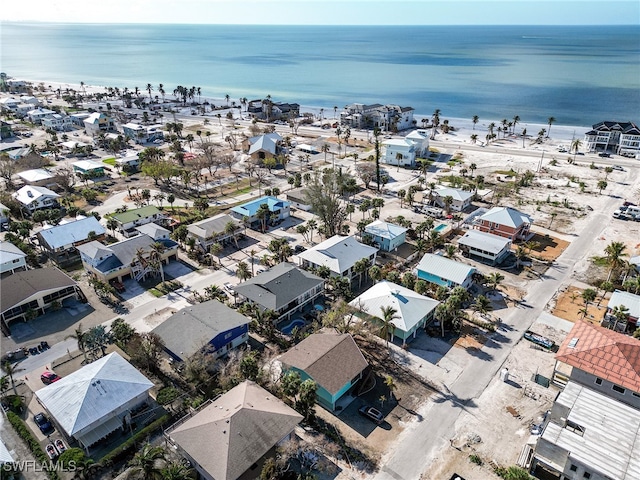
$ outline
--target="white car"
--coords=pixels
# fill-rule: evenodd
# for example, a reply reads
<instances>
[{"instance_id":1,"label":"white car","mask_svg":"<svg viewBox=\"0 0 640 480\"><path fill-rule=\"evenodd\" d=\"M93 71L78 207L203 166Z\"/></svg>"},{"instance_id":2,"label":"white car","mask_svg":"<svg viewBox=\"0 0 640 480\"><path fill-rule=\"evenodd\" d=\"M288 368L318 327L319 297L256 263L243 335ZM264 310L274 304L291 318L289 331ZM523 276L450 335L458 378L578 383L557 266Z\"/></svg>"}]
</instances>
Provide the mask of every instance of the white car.
<instances>
[{"instance_id":1,"label":"white car","mask_svg":"<svg viewBox=\"0 0 640 480\"><path fill-rule=\"evenodd\" d=\"M235 290L233 285L229 282L224 283L224 285L225 289L233 294L235 294Z\"/></svg>"}]
</instances>

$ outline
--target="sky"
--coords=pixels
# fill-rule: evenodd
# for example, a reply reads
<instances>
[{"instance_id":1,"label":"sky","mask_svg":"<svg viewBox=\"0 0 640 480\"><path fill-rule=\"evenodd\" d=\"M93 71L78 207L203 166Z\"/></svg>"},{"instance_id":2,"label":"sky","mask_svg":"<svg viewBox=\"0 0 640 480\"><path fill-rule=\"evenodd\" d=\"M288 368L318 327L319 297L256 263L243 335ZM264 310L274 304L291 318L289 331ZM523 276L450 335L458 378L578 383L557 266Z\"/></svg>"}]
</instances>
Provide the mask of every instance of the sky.
<instances>
[{"instance_id":1,"label":"sky","mask_svg":"<svg viewBox=\"0 0 640 480\"><path fill-rule=\"evenodd\" d=\"M188 24L355 25L586 25L640 24L640 1L636 0L29 0L25 3L11 2L11 6L0 9L0 21L25 21L79 23L155 23Z\"/></svg>"}]
</instances>

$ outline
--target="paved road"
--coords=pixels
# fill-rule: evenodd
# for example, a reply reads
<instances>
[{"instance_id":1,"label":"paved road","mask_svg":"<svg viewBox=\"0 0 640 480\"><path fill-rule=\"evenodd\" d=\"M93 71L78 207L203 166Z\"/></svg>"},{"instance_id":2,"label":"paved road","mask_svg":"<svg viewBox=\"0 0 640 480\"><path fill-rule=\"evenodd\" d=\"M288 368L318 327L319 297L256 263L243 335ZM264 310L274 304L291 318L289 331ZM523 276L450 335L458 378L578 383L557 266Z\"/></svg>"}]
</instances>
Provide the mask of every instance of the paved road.
<instances>
[{"instance_id":1,"label":"paved road","mask_svg":"<svg viewBox=\"0 0 640 480\"><path fill-rule=\"evenodd\" d=\"M392 456L375 478L381 480L414 480L419 478L422 472L428 473L431 464L438 450L448 445L448 440L454 436L454 426L462 410L466 409L473 414L474 404L473 399L479 396L499 370L514 346L521 338L523 333L535 321L556 292L570 277L574 266L590 249L590 244L599 236L610 220L609 214L621 200L611 197L602 213L595 214L580 236L575 239L547 272L543 280L538 281L529 288L528 294L518 308L512 308L508 314L503 317L503 321L513 327L513 331L499 332L507 338L499 349L484 347L477 356L477 360L470 363L453 384L445 386L445 391L426 413L424 420L402 434ZM638 176L635 170L630 181L632 185Z\"/></svg>"}]
</instances>

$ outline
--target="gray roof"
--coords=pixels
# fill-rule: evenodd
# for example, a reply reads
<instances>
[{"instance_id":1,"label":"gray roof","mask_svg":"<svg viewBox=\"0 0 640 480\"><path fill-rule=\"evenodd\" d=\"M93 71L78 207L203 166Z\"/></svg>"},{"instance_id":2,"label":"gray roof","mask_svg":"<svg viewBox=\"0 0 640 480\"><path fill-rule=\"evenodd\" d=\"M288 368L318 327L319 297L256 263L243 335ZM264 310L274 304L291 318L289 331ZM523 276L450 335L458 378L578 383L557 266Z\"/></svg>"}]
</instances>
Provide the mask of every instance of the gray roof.
<instances>
[{"instance_id":1,"label":"gray roof","mask_svg":"<svg viewBox=\"0 0 640 480\"><path fill-rule=\"evenodd\" d=\"M146 224L135 227L136 230L142 234L145 234L149 236L154 239L157 239L168 236L170 232L169 230L155 223L151 222Z\"/></svg>"},{"instance_id":2,"label":"gray roof","mask_svg":"<svg viewBox=\"0 0 640 480\"><path fill-rule=\"evenodd\" d=\"M280 361L285 367L294 367L305 372L319 385L333 395L339 392L343 387L367 368L368 364L352 337L348 334L340 334L333 332L316 333L309 336L281 356Z\"/></svg>"},{"instance_id":3,"label":"gray roof","mask_svg":"<svg viewBox=\"0 0 640 480\"><path fill-rule=\"evenodd\" d=\"M444 257L439 255L426 253L417 265L417 269L437 276L458 284L462 284L468 276L474 272L475 268L470 266Z\"/></svg>"},{"instance_id":4,"label":"gray roof","mask_svg":"<svg viewBox=\"0 0 640 480\"><path fill-rule=\"evenodd\" d=\"M288 262L283 262L235 287L236 292L248 299L266 308L277 311L306 292L323 283L323 279Z\"/></svg>"},{"instance_id":5,"label":"gray roof","mask_svg":"<svg viewBox=\"0 0 640 480\"><path fill-rule=\"evenodd\" d=\"M167 432L169 436L208 476L217 480L236 480L275 445L295 429L303 417L275 396L253 382L245 381L226 393L185 421L172 428Z\"/></svg>"},{"instance_id":6,"label":"gray roof","mask_svg":"<svg viewBox=\"0 0 640 480\"><path fill-rule=\"evenodd\" d=\"M58 423L69 435L73 435L109 416L115 410L153 387L153 383L123 358L114 352L82 368L54 383L35 392L36 396Z\"/></svg>"},{"instance_id":7,"label":"gray roof","mask_svg":"<svg viewBox=\"0 0 640 480\"><path fill-rule=\"evenodd\" d=\"M478 218L486 221L516 228L520 227L523 224L532 224L533 220L530 216L510 207L494 207L479 217Z\"/></svg>"},{"instance_id":8,"label":"gray roof","mask_svg":"<svg viewBox=\"0 0 640 480\"><path fill-rule=\"evenodd\" d=\"M349 304L357 308L363 308L365 312L374 317L382 318L382 307L392 307L396 312L398 318L394 319L391 323L404 332L408 332L438 306L440 302L429 297L421 295L409 289L391 282L385 281L381 281L370 288L354 300Z\"/></svg>"},{"instance_id":9,"label":"gray roof","mask_svg":"<svg viewBox=\"0 0 640 480\"><path fill-rule=\"evenodd\" d=\"M144 234L141 234L136 236L107 246L107 247L120 261L124 265L130 265L133 261L136 255L136 252L140 249L147 251L149 251L151 246L156 243L154 239L149 236Z\"/></svg>"},{"instance_id":10,"label":"gray roof","mask_svg":"<svg viewBox=\"0 0 640 480\"><path fill-rule=\"evenodd\" d=\"M227 214L220 214L186 226L189 233L199 238L210 238L218 235L224 232L226 225L231 222L241 227L241 222Z\"/></svg>"},{"instance_id":11,"label":"gray roof","mask_svg":"<svg viewBox=\"0 0 640 480\"><path fill-rule=\"evenodd\" d=\"M590 471L595 471L608 478L624 480L632 480L640 478L640 417L637 410L610 397L570 381L558 397L552 411L552 419L545 428L542 438L554 446L553 450L542 452L544 457L550 460L565 461L560 465L552 465L560 471L564 470L567 457L581 463ZM584 428L581 434L565 427L565 421L570 421ZM562 412L561 417L554 421L554 412ZM560 452L567 452L564 456Z\"/></svg>"},{"instance_id":12,"label":"gray roof","mask_svg":"<svg viewBox=\"0 0 640 480\"><path fill-rule=\"evenodd\" d=\"M174 314L152 331L157 334L163 339L167 349L184 360L191 357L219 334L249 323L250 319L216 300L212 300L187 307Z\"/></svg>"},{"instance_id":13,"label":"gray roof","mask_svg":"<svg viewBox=\"0 0 640 480\"><path fill-rule=\"evenodd\" d=\"M463 237L458 240L458 244L467 246L473 248L483 250L493 254L499 254L505 247L508 248L511 243L510 239L487 233L476 230L468 230Z\"/></svg>"},{"instance_id":14,"label":"gray roof","mask_svg":"<svg viewBox=\"0 0 640 480\"><path fill-rule=\"evenodd\" d=\"M109 256L113 254L109 247L104 245L100 242L96 241L92 241L87 243L76 246L77 250L89 258L93 260L97 259L97 258Z\"/></svg>"},{"instance_id":15,"label":"gray roof","mask_svg":"<svg viewBox=\"0 0 640 480\"><path fill-rule=\"evenodd\" d=\"M103 235L106 231L94 216L87 216L89 217L41 230L38 234L40 241L46 243L50 249L54 249L80 242L87 240L89 232L93 231L98 236Z\"/></svg>"},{"instance_id":16,"label":"gray roof","mask_svg":"<svg viewBox=\"0 0 640 480\"><path fill-rule=\"evenodd\" d=\"M363 258L368 258L379 250L377 248L360 243L352 236L344 236L336 235L299 254L299 258L307 261L315 265L325 265L334 273L341 274L351 268L355 263Z\"/></svg>"},{"instance_id":17,"label":"gray roof","mask_svg":"<svg viewBox=\"0 0 640 480\"><path fill-rule=\"evenodd\" d=\"M8 277L4 278L0 281L0 305L3 312L10 309L42 291L49 290L58 290L76 285L75 281L60 270L56 268L41 268L17 272Z\"/></svg>"},{"instance_id":18,"label":"gray roof","mask_svg":"<svg viewBox=\"0 0 640 480\"><path fill-rule=\"evenodd\" d=\"M625 305L628 309L628 316L632 317L637 319L640 318L640 295L636 295L626 291L615 290L612 294L607 306L607 308L612 309L617 306Z\"/></svg>"},{"instance_id":19,"label":"gray roof","mask_svg":"<svg viewBox=\"0 0 640 480\"><path fill-rule=\"evenodd\" d=\"M11 242L5 241L0 240L0 263L5 263L12 262L13 260L26 257L26 254L23 252Z\"/></svg>"},{"instance_id":20,"label":"gray roof","mask_svg":"<svg viewBox=\"0 0 640 480\"><path fill-rule=\"evenodd\" d=\"M451 196L455 200L463 202L473 197L474 193L472 192L466 191L459 189L443 186L439 186L433 190L433 194L443 198L447 196Z\"/></svg>"}]
</instances>

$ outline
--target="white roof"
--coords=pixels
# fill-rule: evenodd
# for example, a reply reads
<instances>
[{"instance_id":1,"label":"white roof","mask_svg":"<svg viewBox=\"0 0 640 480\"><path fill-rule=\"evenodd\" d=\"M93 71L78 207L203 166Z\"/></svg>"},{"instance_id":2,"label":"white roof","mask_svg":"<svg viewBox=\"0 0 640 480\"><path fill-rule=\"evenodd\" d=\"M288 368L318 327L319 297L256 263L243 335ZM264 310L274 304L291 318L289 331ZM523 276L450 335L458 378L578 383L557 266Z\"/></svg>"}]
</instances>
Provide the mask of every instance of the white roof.
<instances>
[{"instance_id":1,"label":"white roof","mask_svg":"<svg viewBox=\"0 0 640 480\"><path fill-rule=\"evenodd\" d=\"M405 136L406 139L411 139L421 141L428 140L429 138L429 134L427 131L423 130L414 130Z\"/></svg>"},{"instance_id":2,"label":"white roof","mask_svg":"<svg viewBox=\"0 0 640 480\"><path fill-rule=\"evenodd\" d=\"M4 464L13 463L14 460L11 454L2 440L0 438L0 465ZM0 419L0 425L4 431L5 426L3 425L5 420L3 414Z\"/></svg>"},{"instance_id":3,"label":"white roof","mask_svg":"<svg viewBox=\"0 0 640 480\"><path fill-rule=\"evenodd\" d=\"M88 217L64 223L44 229L37 234L53 249L71 245L77 242L87 240L89 232L93 231L98 236L104 234L106 230L93 215Z\"/></svg>"},{"instance_id":4,"label":"white roof","mask_svg":"<svg viewBox=\"0 0 640 480\"><path fill-rule=\"evenodd\" d=\"M96 123L104 114L100 112L96 112L92 113L86 118L84 120L85 123Z\"/></svg>"},{"instance_id":5,"label":"white roof","mask_svg":"<svg viewBox=\"0 0 640 480\"><path fill-rule=\"evenodd\" d=\"M455 200L463 202L473 197L473 193L459 189L442 186L438 186L433 190L433 194L437 195L443 198L447 196L451 196Z\"/></svg>"},{"instance_id":6,"label":"white roof","mask_svg":"<svg viewBox=\"0 0 640 480\"><path fill-rule=\"evenodd\" d=\"M389 223L380 220L376 220L365 227L365 232L378 237L391 239L391 240L407 232L407 229L403 227Z\"/></svg>"},{"instance_id":7,"label":"white roof","mask_svg":"<svg viewBox=\"0 0 640 480\"><path fill-rule=\"evenodd\" d=\"M16 192L11 195L16 199L16 200L25 205L28 205L37 200L43 197L55 198L59 198L61 196L49 189L44 187L32 186L28 185L21 188Z\"/></svg>"},{"instance_id":8,"label":"white roof","mask_svg":"<svg viewBox=\"0 0 640 480\"><path fill-rule=\"evenodd\" d=\"M27 182L36 182L40 181L54 178L54 175L46 169L35 169L31 170L27 170L19 173L17 175Z\"/></svg>"},{"instance_id":9,"label":"white roof","mask_svg":"<svg viewBox=\"0 0 640 480\"><path fill-rule=\"evenodd\" d=\"M475 268L465 264L435 254L427 253L423 257L417 266L417 269L437 276L461 285L471 273L475 272Z\"/></svg>"},{"instance_id":10,"label":"white roof","mask_svg":"<svg viewBox=\"0 0 640 480\"><path fill-rule=\"evenodd\" d=\"M502 237L488 233L486 233L476 230L468 230L463 237L458 240L458 244L467 246L472 248L484 250L490 253L495 254L502 252L505 248L509 248L511 241L507 238Z\"/></svg>"},{"instance_id":11,"label":"white roof","mask_svg":"<svg viewBox=\"0 0 640 480\"><path fill-rule=\"evenodd\" d=\"M250 147L248 153L252 154L261 150L264 150L269 152L275 154L276 150L277 142L282 140L281 136L275 132L270 134L266 134L259 136L250 138L249 141Z\"/></svg>"},{"instance_id":12,"label":"white roof","mask_svg":"<svg viewBox=\"0 0 640 480\"><path fill-rule=\"evenodd\" d=\"M139 162L139 157L137 153L136 154L123 157L116 158L116 163L121 164L126 164L134 162Z\"/></svg>"},{"instance_id":13,"label":"white roof","mask_svg":"<svg viewBox=\"0 0 640 480\"><path fill-rule=\"evenodd\" d=\"M100 162L99 162L92 160L81 160L72 163L73 166L86 171L86 170L90 170L95 169L104 168L104 165Z\"/></svg>"},{"instance_id":14,"label":"white roof","mask_svg":"<svg viewBox=\"0 0 640 480\"><path fill-rule=\"evenodd\" d=\"M78 147L78 148L87 146L88 144L85 143L80 141L75 141L72 140L64 142L61 145L68 149L72 149Z\"/></svg>"},{"instance_id":15,"label":"white roof","mask_svg":"<svg viewBox=\"0 0 640 480\"><path fill-rule=\"evenodd\" d=\"M480 219L507 226L517 228L526 223L530 224L534 223L531 217L510 207L494 207L479 217Z\"/></svg>"},{"instance_id":16,"label":"white roof","mask_svg":"<svg viewBox=\"0 0 640 480\"><path fill-rule=\"evenodd\" d=\"M108 247L97 241L92 241L79 245L76 247L79 252L89 258L93 260L102 257L107 257L113 254L113 251Z\"/></svg>"},{"instance_id":17,"label":"white roof","mask_svg":"<svg viewBox=\"0 0 640 480\"><path fill-rule=\"evenodd\" d=\"M29 116L38 115L48 115L55 114L56 112L52 110L40 108L35 108L37 109L30 110L28 113Z\"/></svg>"},{"instance_id":18,"label":"white roof","mask_svg":"<svg viewBox=\"0 0 640 480\"><path fill-rule=\"evenodd\" d=\"M636 295L629 292L615 290L612 294L607 306L609 309L613 309L616 306L625 305L628 309L628 316L635 318L640 318L640 295Z\"/></svg>"},{"instance_id":19,"label":"white roof","mask_svg":"<svg viewBox=\"0 0 640 480\"><path fill-rule=\"evenodd\" d=\"M13 244L7 241L0 241L0 264L8 263L18 259L26 257L26 254Z\"/></svg>"},{"instance_id":20,"label":"white roof","mask_svg":"<svg viewBox=\"0 0 640 480\"><path fill-rule=\"evenodd\" d=\"M70 435L74 435L83 429L97 423L106 416L153 387L153 383L123 358L115 352L83 367L70 375L35 392L39 400L62 428Z\"/></svg>"},{"instance_id":21,"label":"white roof","mask_svg":"<svg viewBox=\"0 0 640 480\"><path fill-rule=\"evenodd\" d=\"M133 130L144 130L145 128L141 125L136 123L130 122L123 125L122 124L123 128L127 128Z\"/></svg>"},{"instance_id":22,"label":"white roof","mask_svg":"<svg viewBox=\"0 0 640 480\"><path fill-rule=\"evenodd\" d=\"M584 428L582 435L552 421L545 428L542 438L554 445L569 452L569 458L574 459L589 469L594 470L607 477L623 480L632 480L640 478L640 417L637 410L610 397L570 381L556 399L556 403L569 409L566 419ZM559 466L560 471L564 470L565 464Z\"/></svg>"},{"instance_id":23,"label":"white roof","mask_svg":"<svg viewBox=\"0 0 640 480\"><path fill-rule=\"evenodd\" d=\"M398 148L399 147L405 148L409 150L414 147L414 142L404 139L392 139L388 140L385 140L383 143L384 146L389 146Z\"/></svg>"},{"instance_id":24,"label":"white roof","mask_svg":"<svg viewBox=\"0 0 640 480\"><path fill-rule=\"evenodd\" d=\"M363 258L368 258L379 250L378 249L358 242L353 236L344 236L336 235L299 254L299 257L315 265L322 265L326 266L333 272L340 274L350 268L359 260Z\"/></svg>"},{"instance_id":25,"label":"white roof","mask_svg":"<svg viewBox=\"0 0 640 480\"><path fill-rule=\"evenodd\" d=\"M381 281L370 288L354 300L349 304L358 308L362 307L366 313L375 317L382 318L381 307L392 307L397 313L398 318L391 322L399 329L406 332L410 331L417 324L433 310L437 307L440 302L417 293L412 290L388 281Z\"/></svg>"},{"instance_id":26,"label":"white roof","mask_svg":"<svg viewBox=\"0 0 640 480\"><path fill-rule=\"evenodd\" d=\"M151 222L146 224L135 227L138 232L145 234L156 240L163 237L170 233L169 230L155 223Z\"/></svg>"}]
</instances>

